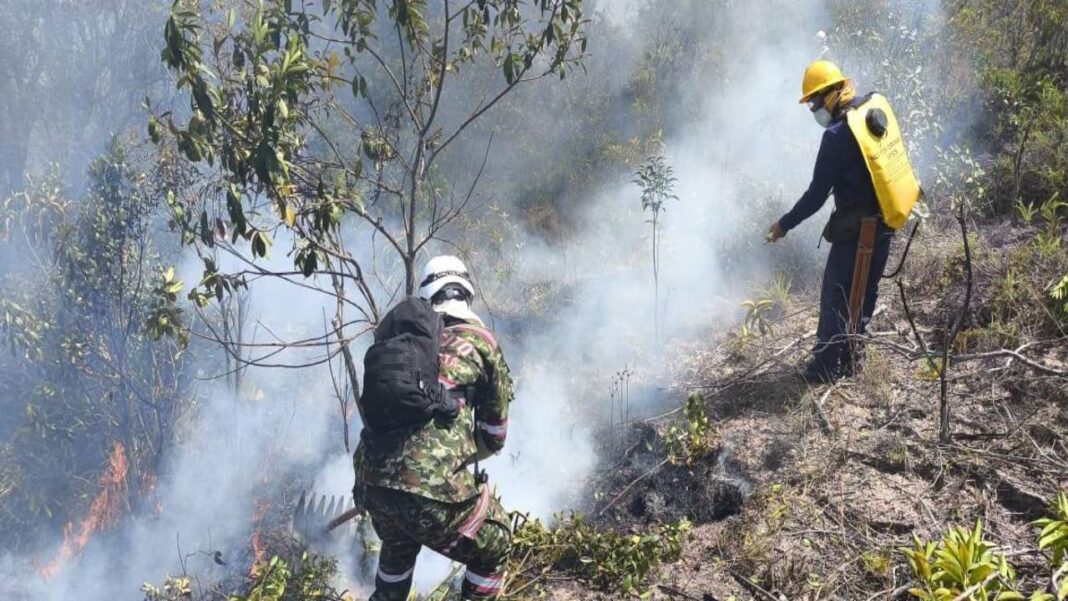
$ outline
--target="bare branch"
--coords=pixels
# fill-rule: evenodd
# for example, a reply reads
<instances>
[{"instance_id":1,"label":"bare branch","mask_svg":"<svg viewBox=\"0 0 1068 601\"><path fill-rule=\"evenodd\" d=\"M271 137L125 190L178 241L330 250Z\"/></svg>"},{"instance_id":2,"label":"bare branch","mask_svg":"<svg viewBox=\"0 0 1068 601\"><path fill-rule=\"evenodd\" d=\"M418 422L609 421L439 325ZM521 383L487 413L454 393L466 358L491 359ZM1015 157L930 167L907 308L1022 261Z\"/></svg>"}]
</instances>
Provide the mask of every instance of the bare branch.
<instances>
[{"instance_id":1,"label":"bare branch","mask_svg":"<svg viewBox=\"0 0 1068 601\"><path fill-rule=\"evenodd\" d=\"M425 122L420 129L419 138L424 139L433 123L437 112L444 87L448 62L449 42L449 34L452 18L449 13L449 0L444 0L444 7L445 23L442 41L442 48L441 61L437 85L434 92L434 96L429 114Z\"/></svg>"}]
</instances>

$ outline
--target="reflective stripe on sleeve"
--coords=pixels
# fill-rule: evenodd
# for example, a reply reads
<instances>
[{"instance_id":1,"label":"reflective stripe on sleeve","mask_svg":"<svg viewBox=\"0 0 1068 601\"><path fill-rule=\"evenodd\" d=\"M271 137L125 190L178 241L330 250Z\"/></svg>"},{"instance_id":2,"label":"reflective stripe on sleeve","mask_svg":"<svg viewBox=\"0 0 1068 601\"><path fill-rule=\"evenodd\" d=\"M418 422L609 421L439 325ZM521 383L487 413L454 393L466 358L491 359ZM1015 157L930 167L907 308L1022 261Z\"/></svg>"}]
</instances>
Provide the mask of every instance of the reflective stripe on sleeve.
<instances>
[{"instance_id":1,"label":"reflective stripe on sleeve","mask_svg":"<svg viewBox=\"0 0 1068 601\"><path fill-rule=\"evenodd\" d=\"M507 419L505 421L497 425L487 423L481 421L477 422L478 428L486 433L498 438L502 438L506 436L507 432Z\"/></svg>"}]
</instances>

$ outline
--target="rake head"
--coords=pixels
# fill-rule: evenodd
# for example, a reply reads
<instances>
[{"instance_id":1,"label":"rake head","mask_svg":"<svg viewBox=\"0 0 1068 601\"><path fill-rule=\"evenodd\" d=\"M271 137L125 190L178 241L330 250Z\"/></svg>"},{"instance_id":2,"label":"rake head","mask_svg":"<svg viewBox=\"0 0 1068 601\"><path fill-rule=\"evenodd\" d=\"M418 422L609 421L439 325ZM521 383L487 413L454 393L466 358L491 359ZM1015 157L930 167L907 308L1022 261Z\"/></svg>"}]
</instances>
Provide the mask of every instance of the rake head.
<instances>
[{"instance_id":1,"label":"rake head","mask_svg":"<svg viewBox=\"0 0 1068 601\"><path fill-rule=\"evenodd\" d=\"M297 537L309 544L327 544L355 534L355 526L351 520L359 515L350 495L331 496L321 495L317 498L315 492L303 491L293 514L292 529Z\"/></svg>"}]
</instances>

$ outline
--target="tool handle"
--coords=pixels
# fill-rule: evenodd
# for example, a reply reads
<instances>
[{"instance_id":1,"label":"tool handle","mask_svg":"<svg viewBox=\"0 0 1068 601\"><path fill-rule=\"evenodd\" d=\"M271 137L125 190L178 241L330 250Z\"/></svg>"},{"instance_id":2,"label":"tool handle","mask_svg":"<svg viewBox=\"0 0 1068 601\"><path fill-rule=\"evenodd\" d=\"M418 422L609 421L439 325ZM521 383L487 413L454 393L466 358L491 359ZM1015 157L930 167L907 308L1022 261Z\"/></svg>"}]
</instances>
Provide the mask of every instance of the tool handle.
<instances>
[{"instance_id":1,"label":"tool handle","mask_svg":"<svg viewBox=\"0 0 1068 601\"><path fill-rule=\"evenodd\" d=\"M356 517L362 513L362 508L354 507L349 509L329 522L325 527L325 532L329 532Z\"/></svg>"}]
</instances>

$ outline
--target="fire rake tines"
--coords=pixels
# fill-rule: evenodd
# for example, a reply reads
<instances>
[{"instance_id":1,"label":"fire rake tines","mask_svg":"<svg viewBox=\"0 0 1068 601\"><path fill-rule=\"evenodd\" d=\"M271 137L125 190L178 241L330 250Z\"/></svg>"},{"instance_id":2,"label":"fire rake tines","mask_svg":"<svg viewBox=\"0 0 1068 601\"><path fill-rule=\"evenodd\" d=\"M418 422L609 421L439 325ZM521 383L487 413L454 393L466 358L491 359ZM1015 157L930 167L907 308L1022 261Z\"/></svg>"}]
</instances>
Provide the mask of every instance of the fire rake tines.
<instances>
[{"instance_id":1,"label":"fire rake tines","mask_svg":"<svg viewBox=\"0 0 1068 601\"><path fill-rule=\"evenodd\" d=\"M314 491L302 491L293 515L292 530L295 536L309 544L324 544L339 540L345 535L355 535L356 525L353 520L362 512L356 508L350 495L320 495L317 500Z\"/></svg>"}]
</instances>

